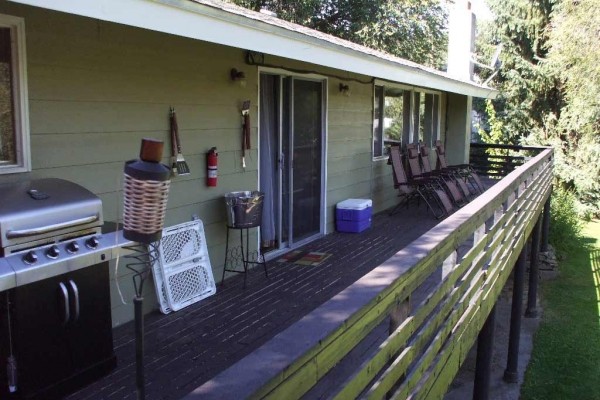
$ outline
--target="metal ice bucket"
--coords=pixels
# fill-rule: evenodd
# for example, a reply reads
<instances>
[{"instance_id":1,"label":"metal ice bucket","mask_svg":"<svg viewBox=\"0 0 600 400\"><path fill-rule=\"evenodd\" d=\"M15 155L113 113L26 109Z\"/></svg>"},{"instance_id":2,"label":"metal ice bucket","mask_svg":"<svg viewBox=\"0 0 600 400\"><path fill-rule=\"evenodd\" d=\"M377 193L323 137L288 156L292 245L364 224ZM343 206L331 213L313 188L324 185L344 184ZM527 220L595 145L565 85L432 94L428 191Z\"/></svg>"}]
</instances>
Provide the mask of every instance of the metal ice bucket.
<instances>
[{"instance_id":1,"label":"metal ice bucket","mask_svg":"<svg viewBox=\"0 0 600 400\"><path fill-rule=\"evenodd\" d=\"M235 228L251 228L261 225L264 193L257 191L238 191L225 194L225 200L227 212L227 220L228 226Z\"/></svg>"}]
</instances>

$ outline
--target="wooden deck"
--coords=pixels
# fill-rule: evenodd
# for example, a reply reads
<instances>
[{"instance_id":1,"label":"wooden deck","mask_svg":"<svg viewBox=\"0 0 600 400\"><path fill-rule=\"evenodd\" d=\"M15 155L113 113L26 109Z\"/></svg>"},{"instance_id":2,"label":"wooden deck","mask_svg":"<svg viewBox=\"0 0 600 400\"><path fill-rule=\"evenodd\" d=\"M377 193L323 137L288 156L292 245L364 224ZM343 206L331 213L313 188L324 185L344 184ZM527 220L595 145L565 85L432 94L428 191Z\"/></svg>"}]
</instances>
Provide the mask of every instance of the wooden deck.
<instances>
[{"instance_id":1,"label":"wooden deck","mask_svg":"<svg viewBox=\"0 0 600 400\"><path fill-rule=\"evenodd\" d=\"M384 213L374 216L371 228L359 234L333 233L303 247L302 250L332 253L331 257L317 267L272 261L268 263L269 279L265 278L261 266L249 272L247 287L243 288L243 277L239 275L226 280L225 286L219 287L216 295L173 314L165 315L155 312L146 316L145 339L146 395L148 399L177 399L184 396L258 348L266 342L372 270L438 223L424 206L411 205L409 209L404 208L397 214L391 217ZM68 397L72 399L132 399L136 397L133 323L129 323L114 330L115 349L118 359L118 367L110 375ZM320 397L321 389L316 387L312 397ZM424 288L418 292L427 293Z\"/></svg>"},{"instance_id":2,"label":"wooden deck","mask_svg":"<svg viewBox=\"0 0 600 400\"><path fill-rule=\"evenodd\" d=\"M342 400L366 396L370 398L442 398L481 330L529 237L541 219L542 210L548 207L551 188L553 156L551 149L544 149L476 199L439 223L423 207L389 217L384 214L376 216L372 228L361 234L331 234L307 246L305 250L332 253L332 257L316 268L272 261L269 266L271 279L266 279L261 268L251 272L245 289L241 275L230 279L216 296L170 316L148 315L146 326L146 392L149 399L168 399L185 397L191 399L234 399L251 397L277 399L300 398L334 398ZM135 398L134 345L132 328L130 324L115 330L115 346L120 366L110 376L71 396L77 399ZM398 320L388 328L393 315Z\"/></svg>"},{"instance_id":3,"label":"wooden deck","mask_svg":"<svg viewBox=\"0 0 600 400\"><path fill-rule=\"evenodd\" d=\"M351 398L442 399L486 322L531 233L540 226L542 210L549 210L549 197L551 189L553 156L552 149L542 149L538 154L474 200L412 242L407 244L379 265L248 355L190 393L185 399L262 398L274 399L331 398L342 400ZM394 322L385 337L385 320ZM344 372L339 369L349 361L351 365Z\"/></svg>"}]
</instances>

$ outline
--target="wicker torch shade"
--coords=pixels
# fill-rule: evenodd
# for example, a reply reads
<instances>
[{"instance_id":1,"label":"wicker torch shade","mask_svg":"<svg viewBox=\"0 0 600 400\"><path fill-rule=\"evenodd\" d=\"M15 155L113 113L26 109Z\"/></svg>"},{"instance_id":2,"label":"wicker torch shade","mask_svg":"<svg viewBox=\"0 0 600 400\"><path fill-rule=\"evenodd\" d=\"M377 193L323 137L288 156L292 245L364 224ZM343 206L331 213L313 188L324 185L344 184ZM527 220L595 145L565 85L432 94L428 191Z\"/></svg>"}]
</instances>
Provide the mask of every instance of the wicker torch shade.
<instances>
[{"instance_id":1,"label":"wicker torch shade","mask_svg":"<svg viewBox=\"0 0 600 400\"><path fill-rule=\"evenodd\" d=\"M142 243L151 243L160 240L163 228L168 198L168 193L170 184L170 180L164 181L150 181L137 179L125 174L124 177L124 199L123 222L124 234L126 238Z\"/></svg>"},{"instance_id":2,"label":"wicker torch shade","mask_svg":"<svg viewBox=\"0 0 600 400\"><path fill-rule=\"evenodd\" d=\"M140 159L125 162L124 176L123 234L126 239L145 244L153 243L161 239L167 205L171 171L167 166L160 163L162 152L162 141L150 139L143 139L140 154Z\"/></svg>"}]
</instances>

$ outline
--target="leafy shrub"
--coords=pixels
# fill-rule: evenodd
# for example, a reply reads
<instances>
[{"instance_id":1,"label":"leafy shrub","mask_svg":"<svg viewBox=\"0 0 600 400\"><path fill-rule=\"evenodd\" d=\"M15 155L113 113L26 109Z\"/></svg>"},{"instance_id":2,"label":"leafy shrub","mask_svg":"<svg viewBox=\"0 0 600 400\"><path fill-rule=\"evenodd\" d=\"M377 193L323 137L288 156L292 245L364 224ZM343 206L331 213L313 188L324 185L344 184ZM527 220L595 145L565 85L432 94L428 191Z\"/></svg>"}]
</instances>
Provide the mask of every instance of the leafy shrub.
<instances>
[{"instance_id":1,"label":"leafy shrub","mask_svg":"<svg viewBox=\"0 0 600 400\"><path fill-rule=\"evenodd\" d=\"M560 255L564 255L568 251L573 249L578 246L578 241L583 226L582 220L577 211L577 200L575 194L571 191L559 187L555 187L551 200L551 214L549 240Z\"/></svg>"}]
</instances>

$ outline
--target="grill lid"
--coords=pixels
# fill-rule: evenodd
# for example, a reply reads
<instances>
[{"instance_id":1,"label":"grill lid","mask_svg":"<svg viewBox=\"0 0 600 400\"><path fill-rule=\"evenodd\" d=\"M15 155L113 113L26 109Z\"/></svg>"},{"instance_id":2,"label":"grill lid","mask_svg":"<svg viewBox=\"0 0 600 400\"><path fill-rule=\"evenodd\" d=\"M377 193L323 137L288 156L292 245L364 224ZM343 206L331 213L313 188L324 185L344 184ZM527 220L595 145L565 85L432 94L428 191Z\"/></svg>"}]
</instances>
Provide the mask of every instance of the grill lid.
<instances>
[{"instance_id":1,"label":"grill lid","mask_svg":"<svg viewBox=\"0 0 600 400\"><path fill-rule=\"evenodd\" d=\"M102 226L103 222L101 200L88 190L77 184L62 179L48 178L0 185L0 246L4 248L14 245L57 236Z\"/></svg>"}]
</instances>

